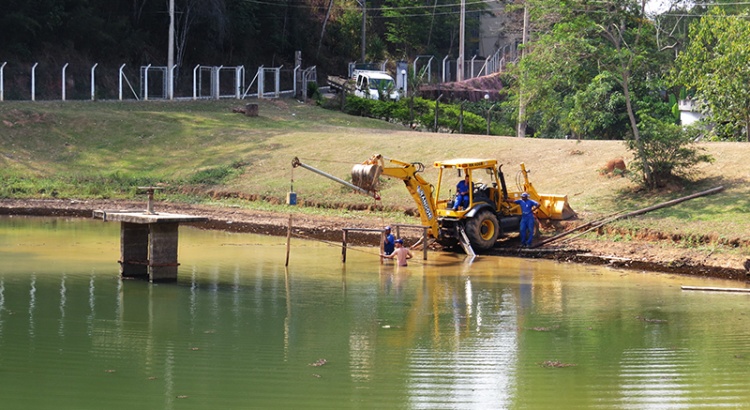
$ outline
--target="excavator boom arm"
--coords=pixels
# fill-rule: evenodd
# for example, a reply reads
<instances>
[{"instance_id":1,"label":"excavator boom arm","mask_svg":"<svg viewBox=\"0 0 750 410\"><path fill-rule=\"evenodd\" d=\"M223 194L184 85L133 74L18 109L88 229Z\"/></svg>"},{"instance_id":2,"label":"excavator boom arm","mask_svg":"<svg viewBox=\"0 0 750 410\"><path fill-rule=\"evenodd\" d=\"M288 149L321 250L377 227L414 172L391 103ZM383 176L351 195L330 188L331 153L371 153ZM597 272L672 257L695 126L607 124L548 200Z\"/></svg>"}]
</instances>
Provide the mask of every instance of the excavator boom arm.
<instances>
[{"instance_id":1,"label":"excavator boom arm","mask_svg":"<svg viewBox=\"0 0 750 410\"><path fill-rule=\"evenodd\" d=\"M422 226L429 226L431 236L437 237L439 230L433 186L418 174L424 170L424 165L420 163L409 163L393 159L386 158L381 155L375 155L362 164L356 165L352 171L352 179L357 186L375 190L377 182L377 177L381 175L402 180L413 199L419 211Z\"/></svg>"}]
</instances>

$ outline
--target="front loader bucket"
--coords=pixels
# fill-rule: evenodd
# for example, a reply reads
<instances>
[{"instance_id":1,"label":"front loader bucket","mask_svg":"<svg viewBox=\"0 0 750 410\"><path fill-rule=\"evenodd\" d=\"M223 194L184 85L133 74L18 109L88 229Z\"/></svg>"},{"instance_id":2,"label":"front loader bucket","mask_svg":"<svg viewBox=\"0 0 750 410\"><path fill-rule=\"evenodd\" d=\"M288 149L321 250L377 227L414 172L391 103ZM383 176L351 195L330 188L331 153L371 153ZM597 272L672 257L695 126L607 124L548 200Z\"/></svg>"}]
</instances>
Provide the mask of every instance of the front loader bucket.
<instances>
[{"instance_id":1,"label":"front loader bucket","mask_svg":"<svg viewBox=\"0 0 750 410\"><path fill-rule=\"evenodd\" d=\"M557 220L566 220L576 215L570 206L566 195L539 194L538 202L540 203L540 207L538 209L537 216L541 218Z\"/></svg>"}]
</instances>

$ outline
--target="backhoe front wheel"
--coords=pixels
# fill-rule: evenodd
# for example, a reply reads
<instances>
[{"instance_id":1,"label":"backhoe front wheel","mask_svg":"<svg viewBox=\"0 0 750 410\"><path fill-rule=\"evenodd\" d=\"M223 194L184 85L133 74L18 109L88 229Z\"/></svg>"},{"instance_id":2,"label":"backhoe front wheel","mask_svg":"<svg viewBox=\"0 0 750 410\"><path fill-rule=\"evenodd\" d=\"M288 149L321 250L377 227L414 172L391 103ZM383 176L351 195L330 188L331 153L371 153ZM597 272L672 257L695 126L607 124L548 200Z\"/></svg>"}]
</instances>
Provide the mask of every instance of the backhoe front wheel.
<instances>
[{"instance_id":1,"label":"backhoe front wheel","mask_svg":"<svg viewBox=\"0 0 750 410\"><path fill-rule=\"evenodd\" d=\"M468 219L465 223L465 230L471 244L475 251L481 252L491 249L496 243L500 230L497 218L492 211L486 209L479 212L475 217Z\"/></svg>"}]
</instances>

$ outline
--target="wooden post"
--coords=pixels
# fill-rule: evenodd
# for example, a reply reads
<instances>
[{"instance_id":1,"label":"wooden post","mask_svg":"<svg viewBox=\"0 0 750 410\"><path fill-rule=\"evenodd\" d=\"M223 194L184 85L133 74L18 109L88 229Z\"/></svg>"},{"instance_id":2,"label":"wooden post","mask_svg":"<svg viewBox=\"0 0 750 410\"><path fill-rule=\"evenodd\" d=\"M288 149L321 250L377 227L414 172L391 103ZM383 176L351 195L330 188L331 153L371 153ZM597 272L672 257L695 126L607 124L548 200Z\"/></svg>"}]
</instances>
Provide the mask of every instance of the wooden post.
<instances>
[{"instance_id":1,"label":"wooden post","mask_svg":"<svg viewBox=\"0 0 750 410\"><path fill-rule=\"evenodd\" d=\"M347 238L347 230L345 229L341 232L343 232L342 249L342 262L345 263L346 261Z\"/></svg>"},{"instance_id":2,"label":"wooden post","mask_svg":"<svg viewBox=\"0 0 750 410\"><path fill-rule=\"evenodd\" d=\"M256 103L247 103L245 107L245 115L249 117L258 117L259 113L259 105Z\"/></svg>"},{"instance_id":3,"label":"wooden post","mask_svg":"<svg viewBox=\"0 0 750 410\"><path fill-rule=\"evenodd\" d=\"M381 233L380 244L380 248L379 246L380 252L380 264L382 265L384 262L384 257L382 256L384 253L384 244L386 235L384 229Z\"/></svg>"},{"instance_id":4,"label":"wooden post","mask_svg":"<svg viewBox=\"0 0 750 410\"><path fill-rule=\"evenodd\" d=\"M285 267L289 266L290 248L290 242L292 227L292 215L290 215L289 218L287 235L286 244L286 258Z\"/></svg>"},{"instance_id":5,"label":"wooden post","mask_svg":"<svg viewBox=\"0 0 750 410\"><path fill-rule=\"evenodd\" d=\"M423 244L423 260L427 260L427 256L428 238L428 227L423 227L423 239L424 237Z\"/></svg>"}]
</instances>

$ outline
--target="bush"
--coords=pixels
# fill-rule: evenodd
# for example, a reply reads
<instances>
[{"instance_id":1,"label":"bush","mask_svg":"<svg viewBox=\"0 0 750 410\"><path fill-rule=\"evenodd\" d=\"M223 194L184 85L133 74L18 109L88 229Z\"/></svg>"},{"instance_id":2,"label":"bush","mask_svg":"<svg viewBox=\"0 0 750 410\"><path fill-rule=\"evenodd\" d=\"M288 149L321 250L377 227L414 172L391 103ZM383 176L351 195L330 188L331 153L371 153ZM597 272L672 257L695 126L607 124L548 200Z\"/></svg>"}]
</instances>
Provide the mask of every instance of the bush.
<instances>
[{"instance_id":1,"label":"bush","mask_svg":"<svg viewBox=\"0 0 750 410\"><path fill-rule=\"evenodd\" d=\"M684 129L677 125L655 119L647 116L643 116L639 125L640 136L643 146L643 154L641 154L636 141L632 138L627 141L628 148L634 153L634 160L629 165L632 171L631 175L642 176L642 183L649 188L659 188L675 182L680 183L682 179L687 179L692 175L693 167L704 162L711 163L714 159L710 155L702 153L703 149L694 145L695 138L698 130L694 128ZM644 161L649 167L651 174L651 180L646 180L642 173Z\"/></svg>"},{"instance_id":2,"label":"bush","mask_svg":"<svg viewBox=\"0 0 750 410\"><path fill-rule=\"evenodd\" d=\"M383 101L356 97L350 94L346 96L346 102L343 110L346 114L375 118L407 125L411 125L432 130L435 124L435 101L414 97L397 101ZM460 128L460 104L439 103L438 125L439 129L458 132ZM486 134L486 118L474 112L482 107L473 107L472 103L465 103L463 132L467 134ZM497 121L499 109L493 112L494 119L491 125L491 135L510 135L514 133L513 128ZM338 108L337 104L331 103L323 107L330 109Z\"/></svg>"}]
</instances>

